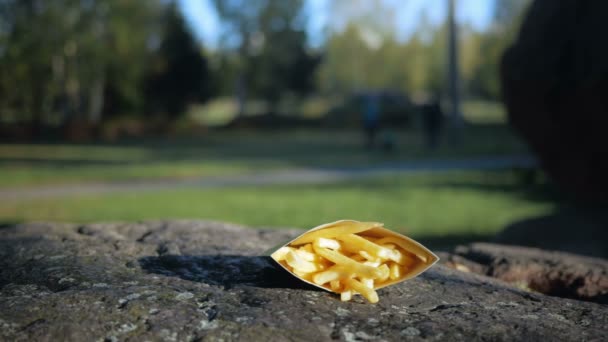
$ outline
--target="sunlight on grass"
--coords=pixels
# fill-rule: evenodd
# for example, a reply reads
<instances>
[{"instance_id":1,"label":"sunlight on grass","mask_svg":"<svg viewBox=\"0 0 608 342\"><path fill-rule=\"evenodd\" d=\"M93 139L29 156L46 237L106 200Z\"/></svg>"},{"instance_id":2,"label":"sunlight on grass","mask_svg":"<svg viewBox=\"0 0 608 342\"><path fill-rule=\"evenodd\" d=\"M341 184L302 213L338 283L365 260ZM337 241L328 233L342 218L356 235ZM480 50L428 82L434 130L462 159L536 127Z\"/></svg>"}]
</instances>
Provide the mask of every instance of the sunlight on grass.
<instances>
[{"instance_id":1,"label":"sunlight on grass","mask_svg":"<svg viewBox=\"0 0 608 342\"><path fill-rule=\"evenodd\" d=\"M211 100L205 104L192 105L189 109L188 116L201 123L207 126L221 126L230 122L235 116L238 110L236 102L231 98L218 98Z\"/></svg>"},{"instance_id":2,"label":"sunlight on grass","mask_svg":"<svg viewBox=\"0 0 608 342\"><path fill-rule=\"evenodd\" d=\"M162 191L50 199L13 202L5 201L0 206L0 220L11 221L51 220L84 222L181 218L211 219L265 227L288 227L309 228L321 223L346 218L383 221L387 226L417 236L432 236L448 234L485 234L494 233L512 221L534 215L542 215L554 208L550 201L536 198L520 186L516 176L507 172L447 172L442 174L387 177L365 181L337 183L329 185L297 186L242 187L207 190L188 190Z\"/></svg>"},{"instance_id":3,"label":"sunlight on grass","mask_svg":"<svg viewBox=\"0 0 608 342\"><path fill-rule=\"evenodd\" d=\"M507 117L505 109L502 103L493 101L473 100L463 101L462 109L463 115L466 121L472 124L505 124L507 121Z\"/></svg>"},{"instance_id":4,"label":"sunlight on grass","mask_svg":"<svg viewBox=\"0 0 608 342\"><path fill-rule=\"evenodd\" d=\"M280 169L309 168L364 167L372 165L401 163L421 159L446 159L523 154L528 151L506 126L469 126L464 130L459 145L446 141L436 150L430 151L424 147L424 140L420 132L413 130L395 131L396 149L390 153L363 148L363 134L358 130L299 130L259 132L241 131L213 131L193 137L144 139L107 144L24 144L18 145L0 144L0 188L96 182L134 181L178 178L190 178L241 174L253 171L270 171Z\"/></svg>"},{"instance_id":5,"label":"sunlight on grass","mask_svg":"<svg viewBox=\"0 0 608 342\"><path fill-rule=\"evenodd\" d=\"M153 153L148 149L142 146L113 146L93 145L43 144L0 144L0 161L9 161L14 160L22 162L43 160L48 161L59 160L77 162L108 162L135 161L144 160L151 157Z\"/></svg>"},{"instance_id":6,"label":"sunlight on grass","mask_svg":"<svg viewBox=\"0 0 608 342\"><path fill-rule=\"evenodd\" d=\"M175 180L211 177L220 175L225 176L237 175L254 171L258 168L253 164L231 163L232 162L217 163L189 162L185 161L171 162L143 163L127 163L101 166L97 165L80 165L76 167L60 164L36 168L15 166L5 167L0 171L2 177L0 184L4 188L32 187L39 186L77 184L96 182L160 181L167 179Z\"/></svg>"}]
</instances>

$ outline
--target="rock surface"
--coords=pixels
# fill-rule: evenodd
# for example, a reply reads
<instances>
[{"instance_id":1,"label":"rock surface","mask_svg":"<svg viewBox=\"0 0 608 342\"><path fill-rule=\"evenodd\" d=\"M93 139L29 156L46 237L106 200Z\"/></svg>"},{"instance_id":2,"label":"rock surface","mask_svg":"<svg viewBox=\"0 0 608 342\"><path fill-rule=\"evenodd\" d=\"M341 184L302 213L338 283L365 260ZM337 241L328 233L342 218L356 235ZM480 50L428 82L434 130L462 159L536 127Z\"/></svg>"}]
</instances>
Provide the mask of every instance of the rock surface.
<instances>
[{"instance_id":1,"label":"rock surface","mask_svg":"<svg viewBox=\"0 0 608 342\"><path fill-rule=\"evenodd\" d=\"M599 303L608 304L608 262L603 259L586 257L560 252L553 252L532 248L508 246L486 243L474 243L467 246L460 246L455 249L454 253L446 256L443 261L454 268L500 279L519 287L554 296L577 299Z\"/></svg>"},{"instance_id":2,"label":"rock surface","mask_svg":"<svg viewBox=\"0 0 608 342\"><path fill-rule=\"evenodd\" d=\"M380 303L372 305L357 297L353 302L343 303L334 295L304 286L294 278L274 266L269 258L260 256L265 250L295 235L297 231L256 230L233 225L196 221L161 221L132 224L107 224L73 225L40 223L0 227L0 341L140 341L311 341L339 340L350 341L381 340L390 341L413 340L544 340L605 341L608 322L608 307L600 304L548 296L526 291L490 277L463 272L439 265L417 278L379 291Z\"/></svg>"}]
</instances>

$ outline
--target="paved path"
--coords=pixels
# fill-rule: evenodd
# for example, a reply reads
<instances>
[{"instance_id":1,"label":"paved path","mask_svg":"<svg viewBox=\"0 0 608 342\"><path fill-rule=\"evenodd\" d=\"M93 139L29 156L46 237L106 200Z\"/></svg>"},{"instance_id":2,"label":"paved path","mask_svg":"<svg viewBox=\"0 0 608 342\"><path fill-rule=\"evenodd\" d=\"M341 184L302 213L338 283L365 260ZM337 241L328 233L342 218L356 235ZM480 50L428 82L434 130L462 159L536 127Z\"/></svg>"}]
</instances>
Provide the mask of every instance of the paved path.
<instances>
[{"instance_id":1,"label":"paved path","mask_svg":"<svg viewBox=\"0 0 608 342\"><path fill-rule=\"evenodd\" d=\"M59 196L101 194L106 193L131 192L194 188L214 188L244 186L262 186L284 184L317 184L395 174L421 172L436 172L458 170L495 170L509 168L527 168L536 166L536 160L529 156L507 156L505 157L487 157L468 159L414 161L365 167L343 168L308 168L272 171L239 175L208 177L197 179L180 180L176 179L101 183L92 183L69 185L56 185L24 189L0 189L0 199L9 200L17 200L55 197Z\"/></svg>"}]
</instances>

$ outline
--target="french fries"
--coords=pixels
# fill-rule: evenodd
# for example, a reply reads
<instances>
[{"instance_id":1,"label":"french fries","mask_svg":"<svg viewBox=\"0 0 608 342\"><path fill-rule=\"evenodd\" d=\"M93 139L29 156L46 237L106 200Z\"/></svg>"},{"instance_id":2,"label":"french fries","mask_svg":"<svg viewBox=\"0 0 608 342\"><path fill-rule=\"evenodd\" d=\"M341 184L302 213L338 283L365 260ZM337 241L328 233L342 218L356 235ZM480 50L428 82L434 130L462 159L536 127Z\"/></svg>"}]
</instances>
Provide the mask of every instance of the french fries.
<instances>
[{"instance_id":1,"label":"french fries","mask_svg":"<svg viewBox=\"0 0 608 342\"><path fill-rule=\"evenodd\" d=\"M381 227L382 223L372 222L342 221L338 221L342 223L330 227L303 235L296 240L292 241L291 245L295 246L314 242L318 238L326 238L331 239L346 234L356 234L370 229L374 227Z\"/></svg>"},{"instance_id":2,"label":"french fries","mask_svg":"<svg viewBox=\"0 0 608 342\"><path fill-rule=\"evenodd\" d=\"M379 298L376 290L419 274L439 259L434 254L419 244L410 239L385 229L382 224L374 222L339 221L309 231L272 253L271 257L287 270L301 279L325 289L340 294L341 301L350 301L355 294L359 294L372 303L378 302Z\"/></svg>"}]
</instances>

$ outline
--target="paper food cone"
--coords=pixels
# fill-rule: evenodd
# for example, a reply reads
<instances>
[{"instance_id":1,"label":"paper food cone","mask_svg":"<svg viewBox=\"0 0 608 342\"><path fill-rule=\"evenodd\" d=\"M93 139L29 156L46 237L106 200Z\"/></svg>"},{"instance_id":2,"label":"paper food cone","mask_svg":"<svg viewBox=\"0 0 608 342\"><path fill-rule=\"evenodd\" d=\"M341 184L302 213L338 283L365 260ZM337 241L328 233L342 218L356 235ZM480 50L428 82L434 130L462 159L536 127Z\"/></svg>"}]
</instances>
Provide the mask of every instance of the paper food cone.
<instances>
[{"instance_id":1,"label":"paper food cone","mask_svg":"<svg viewBox=\"0 0 608 342\"><path fill-rule=\"evenodd\" d=\"M336 293L342 293L339 291L333 291L329 283L320 285L312 281L314 273L303 274L302 272L297 273L295 269L288 264L284 258L284 254L286 250L294 250L313 242L317 237L325 235L319 231L341 227L351 227L349 229L363 230L356 234L370 241L382 241L398 248L397 249L406 253L409 261L408 266L401 266L401 275L396 279L388 279L373 285L375 290L399 283L417 276L428 269L440 259L435 254L418 242L408 237L383 227L383 224L372 222L362 222L351 220L341 220L334 222L321 225L311 229L292 240L274 248L268 253L275 262L285 270L300 280L324 290ZM348 241L340 241L342 247L347 247ZM330 239L340 240L342 238L338 236ZM331 267L334 263L324 260ZM346 248L351 250L349 254L353 255L352 248ZM286 249L283 247L290 247L294 249Z\"/></svg>"}]
</instances>

